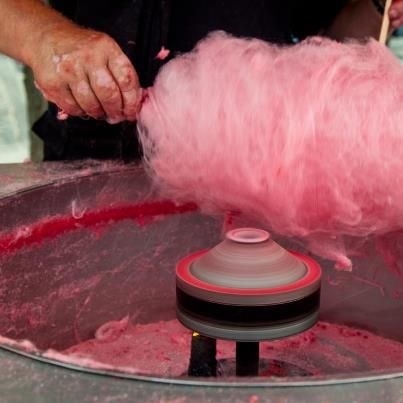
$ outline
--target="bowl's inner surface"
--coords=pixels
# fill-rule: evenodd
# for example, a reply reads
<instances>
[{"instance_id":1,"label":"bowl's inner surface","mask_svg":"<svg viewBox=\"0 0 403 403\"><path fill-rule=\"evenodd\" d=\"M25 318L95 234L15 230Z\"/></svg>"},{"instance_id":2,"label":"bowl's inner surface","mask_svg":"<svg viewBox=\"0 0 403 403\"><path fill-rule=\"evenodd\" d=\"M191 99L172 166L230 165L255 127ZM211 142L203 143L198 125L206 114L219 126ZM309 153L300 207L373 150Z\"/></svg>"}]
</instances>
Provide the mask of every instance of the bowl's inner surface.
<instances>
[{"instance_id":1,"label":"bowl's inner surface","mask_svg":"<svg viewBox=\"0 0 403 403\"><path fill-rule=\"evenodd\" d=\"M91 359L91 367L98 361L106 368L133 374L170 378L187 377L186 370L189 361L191 333L175 320L175 265L183 256L213 246L222 238L222 224L219 219L200 214L192 205L179 205L162 201L152 193L150 185L143 175L136 179L131 172L120 172L82 178L69 182L40 187L0 200L0 301L0 336L14 340L30 340L42 353L50 349L70 355L67 361L77 359L76 364L85 367L89 361L80 361L83 357ZM320 261L323 270L321 320L317 326L303 334L279 341L261 343L261 378L272 376L292 377L317 375L346 377L378 370L403 370L403 322L400 317L403 307L403 287L400 274L400 234L395 234L384 241L382 257L372 243L357 247L353 272L336 272L331 263ZM232 375L235 343L219 341L217 354L220 375ZM288 241L277 239L282 246L297 248ZM27 352L22 346L14 345L14 349Z\"/></svg>"}]
</instances>

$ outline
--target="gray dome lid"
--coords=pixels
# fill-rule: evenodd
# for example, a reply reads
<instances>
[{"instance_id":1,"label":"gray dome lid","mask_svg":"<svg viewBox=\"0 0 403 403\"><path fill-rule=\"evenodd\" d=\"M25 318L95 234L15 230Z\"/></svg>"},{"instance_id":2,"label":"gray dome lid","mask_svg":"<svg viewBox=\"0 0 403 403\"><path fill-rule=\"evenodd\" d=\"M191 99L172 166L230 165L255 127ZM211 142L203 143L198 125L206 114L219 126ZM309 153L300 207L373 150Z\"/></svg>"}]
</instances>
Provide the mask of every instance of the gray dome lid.
<instances>
[{"instance_id":1,"label":"gray dome lid","mask_svg":"<svg viewBox=\"0 0 403 403\"><path fill-rule=\"evenodd\" d=\"M285 286L301 279L306 275L307 269L304 263L272 240L268 232L262 230L250 228L240 228L227 233L225 240L204 254L193 262L190 269L193 276L200 280L213 285L238 289L271 288Z\"/></svg>"}]
</instances>

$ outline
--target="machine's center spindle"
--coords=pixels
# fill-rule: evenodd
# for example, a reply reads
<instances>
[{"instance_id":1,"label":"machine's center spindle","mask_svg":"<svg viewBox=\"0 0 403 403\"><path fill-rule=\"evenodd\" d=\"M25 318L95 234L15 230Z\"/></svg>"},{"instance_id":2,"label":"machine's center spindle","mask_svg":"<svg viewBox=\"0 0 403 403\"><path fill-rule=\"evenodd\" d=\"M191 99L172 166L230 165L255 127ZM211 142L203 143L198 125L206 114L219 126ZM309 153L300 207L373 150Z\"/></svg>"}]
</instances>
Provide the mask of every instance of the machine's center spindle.
<instances>
[{"instance_id":1,"label":"machine's center spindle","mask_svg":"<svg viewBox=\"0 0 403 403\"><path fill-rule=\"evenodd\" d=\"M287 251L274 242L266 231L250 228L243 228L230 231L222 242L210 250L199 252L185 258L178 264L176 273L177 287L177 317L185 326L203 336L192 340L192 351L200 352L204 350L204 362L211 362L212 367L200 370L195 367L200 359L192 355L189 370L190 375L210 376L215 374L215 349L212 345L214 339L229 339L237 342L236 365L236 375L258 375L259 359L259 341L276 339L300 333L314 325L318 318L321 270L318 264L308 257Z\"/></svg>"},{"instance_id":2,"label":"machine's center spindle","mask_svg":"<svg viewBox=\"0 0 403 403\"><path fill-rule=\"evenodd\" d=\"M240 229L235 229L230 231L226 234L226 238L234 242L245 244L253 244L265 242L270 239L270 234L266 231L258 229L248 228L244 228Z\"/></svg>"}]
</instances>

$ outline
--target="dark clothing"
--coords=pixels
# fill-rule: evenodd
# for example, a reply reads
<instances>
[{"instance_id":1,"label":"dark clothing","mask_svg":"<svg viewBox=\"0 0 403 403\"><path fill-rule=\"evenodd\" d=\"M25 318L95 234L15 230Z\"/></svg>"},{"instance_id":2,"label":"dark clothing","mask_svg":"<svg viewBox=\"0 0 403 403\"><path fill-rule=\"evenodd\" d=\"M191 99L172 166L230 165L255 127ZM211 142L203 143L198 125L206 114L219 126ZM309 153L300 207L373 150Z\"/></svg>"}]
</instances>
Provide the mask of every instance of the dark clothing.
<instances>
[{"instance_id":1,"label":"dark clothing","mask_svg":"<svg viewBox=\"0 0 403 403\"><path fill-rule=\"evenodd\" d=\"M168 45L172 48L183 52L191 50L198 41L214 30L224 30L236 36L242 36L259 38L270 42L281 43L292 43L307 36L316 34L322 29L326 28L332 21L337 13L347 4L348 0L206 0L200 1L178 0L171 0L170 12L169 41Z\"/></svg>"},{"instance_id":2,"label":"dark clothing","mask_svg":"<svg viewBox=\"0 0 403 403\"><path fill-rule=\"evenodd\" d=\"M139 75L142 87L151 86L155 76L162 63L155 57L163 45L171 50L171 55L191 50L197 42L210 32L219 29L224 30L234 35L255 37L278 43L292 43L309 35L315 34L330 23L339 10L344 6L347 0L207 0L200 1L190 0L54 0L50 4L66 16L80 25L104 32L114 38L133 63ZM105 158L134 159L140 157L140 149L135 134L135 125L128 123L110 125L105 122L92 119L70 118L65 121L60 121L56 119L57 109L53 105L34 126L34 131L45 141L45 159L50 160L60 159Z\"/></svg>"}]
</instances>

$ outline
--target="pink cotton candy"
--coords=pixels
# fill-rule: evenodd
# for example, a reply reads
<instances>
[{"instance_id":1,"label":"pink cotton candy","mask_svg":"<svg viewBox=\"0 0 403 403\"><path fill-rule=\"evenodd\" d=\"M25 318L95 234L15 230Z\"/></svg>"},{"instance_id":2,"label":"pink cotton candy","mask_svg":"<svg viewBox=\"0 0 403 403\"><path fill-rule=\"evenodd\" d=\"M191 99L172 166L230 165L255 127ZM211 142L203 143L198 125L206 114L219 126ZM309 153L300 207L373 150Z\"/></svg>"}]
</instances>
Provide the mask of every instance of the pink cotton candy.
<instances>
[{"instance_id":1,"label":"pink cotton candy","mask_svg":"<svg viewBox=\"0 0 403 403\"><path fill-rule=\"evenodd\" d=\"M253 39L238 39L216 32L200 43L193 52L174 59L163 68L143 105L139 123L146 162L162 187L172 196L197 202L208 211L236 210L258 219L276 233L305 239L314 252L337 261L340 266L349 267L350 262L344 240L346 236L365 237L403 228L403 69L388 49L373 40L363 43L354 42L343 44L321 38L312 38L295 46L281 47Z\"/></svg>"},{"instance_id":2,"label":"pink cotton candy","mask_svg":"<svg viewBox=\"0 0 403 403\"><path fill-rule=\"evenodd\" d=\"M66 112L61 109L59 109L57 113L57 119L60 120L67 120L69 116Z\"/></svg>"},{"instance_id":3,"label":"pink cotton candy","mask_svg":"<svg viewBox=\"0 0 403 403\"><path fill-rule=\"evenodd\" d=\"M170 50L165 48L166 47L162 46L156 57L156 59L162 60L166 59L169 55L170 54Z\"/></svg>"}]
</instances>

